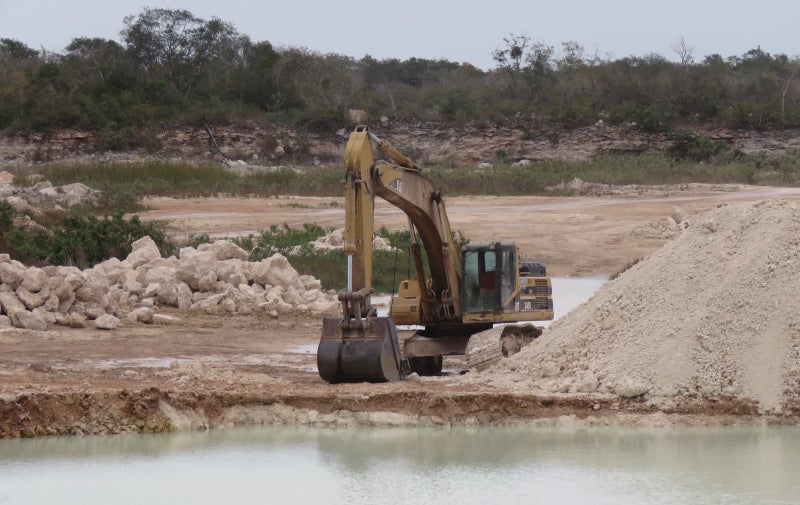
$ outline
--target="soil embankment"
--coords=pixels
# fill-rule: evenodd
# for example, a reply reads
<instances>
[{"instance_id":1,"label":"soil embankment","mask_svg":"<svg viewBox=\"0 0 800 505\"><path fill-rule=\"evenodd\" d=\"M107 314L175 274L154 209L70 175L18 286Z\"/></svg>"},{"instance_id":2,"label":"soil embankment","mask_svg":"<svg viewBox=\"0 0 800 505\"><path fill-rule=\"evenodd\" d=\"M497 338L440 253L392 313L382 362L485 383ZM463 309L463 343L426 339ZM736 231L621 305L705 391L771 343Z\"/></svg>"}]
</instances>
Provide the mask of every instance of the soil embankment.
<instances>
[{"instance_id":1,"label":"soil embankment","mask_svg":"<svg viewBox=\"0 0 800 505\"><path fill-rule=\"evenodd\" d=\"M797 294L779 290L797 288L790 269L797 267L796 250L796 211L789 212L800 199L800 189L730 187L721 192L706 187L659 195L620 197L552 198L537 203L475 198L450 202L451 222L462 220L476 236L533 237L534 250L547 258L560 258L560 274L610 273L633 248L649 255L580 310L565 317L533 348L541 350L541 361L526 351L500 372L421 378L390 384L326 384L316 375L314 355L321 328L319 319L302 314L213 314L159 307L164 317L149 325L124 319L113 332L52 326L46 332L6 328L0 333L0 437L79 433L153 432L258 423L295 423L332 425L415 424L457 425L567 422L661 425L711 423L797 423L797 396L779 390L796 386L796 373L786 363L797 350L797 332L785 334L796 311ZM259 223L280 222L289 214L313 213L313 209L261 205L251 211ZM185 217L204 208L204 202L167 202L174 213L199 226L205 219ZM677 203L687 212L689 228L665 228L655 225L671 215ZM650 334L664 344L656 349L675 349L675 363L651 349ZM536 219L508 222L508 210L529 212ZM238 219L233 213L215 223L220 231ZM461 369L464 363L452 357L444 366L453 373ZM697 314L697 306L708 305L711 319ZM717 262L726 274L719 281L703 276L719 273ZM778 195L788 202L754 203ZM627 384L611 379L629 376Z\"/></svg>"}]
</instances>

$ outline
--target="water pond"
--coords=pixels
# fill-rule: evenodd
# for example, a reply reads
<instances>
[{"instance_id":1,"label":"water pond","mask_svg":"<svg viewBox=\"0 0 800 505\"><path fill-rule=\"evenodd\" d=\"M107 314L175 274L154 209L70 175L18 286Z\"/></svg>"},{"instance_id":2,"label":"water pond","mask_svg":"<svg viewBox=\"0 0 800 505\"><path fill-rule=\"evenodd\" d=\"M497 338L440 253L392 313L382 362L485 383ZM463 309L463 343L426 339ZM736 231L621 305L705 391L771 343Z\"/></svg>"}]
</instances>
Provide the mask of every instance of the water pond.
<instances>
[{"instance_id":1,"label":"water pond","mask_svg":"<svg viewBox=\"0 0 800 505\"><path fill-rule=\"evenodd\" d=\"M738 427L647 429L625 428L479 428L472 429L386 428L344 430L284 427L255 427L175 434L0 440L0 504L155 504L288 503L333 505L434 503L473 504L784 504L800 502L800 427Z\"/></svg>"}]
</instances>

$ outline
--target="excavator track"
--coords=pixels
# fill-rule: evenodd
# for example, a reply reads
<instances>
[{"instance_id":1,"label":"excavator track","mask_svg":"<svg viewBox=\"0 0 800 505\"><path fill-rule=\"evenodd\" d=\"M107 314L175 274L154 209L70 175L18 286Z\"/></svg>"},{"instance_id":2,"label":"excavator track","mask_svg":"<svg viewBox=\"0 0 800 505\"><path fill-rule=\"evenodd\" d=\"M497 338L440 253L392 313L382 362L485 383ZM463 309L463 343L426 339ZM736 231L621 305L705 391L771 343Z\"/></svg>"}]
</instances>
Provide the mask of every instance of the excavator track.
<instances>
[{"instance_id":1,"label":"excavator track","mask_svg":"<svg viewBox=\"0 0 800 505\"><path fill-rule=\"evenodd\" d=\"M542 334L542 329L531 324L523 325L508 325L497 327L472 335L469 340L466 353L466 360L468 369L483 370L489 368L500 361L517 353L524 347L528 345Z\"/></svg>"}]
</instances>

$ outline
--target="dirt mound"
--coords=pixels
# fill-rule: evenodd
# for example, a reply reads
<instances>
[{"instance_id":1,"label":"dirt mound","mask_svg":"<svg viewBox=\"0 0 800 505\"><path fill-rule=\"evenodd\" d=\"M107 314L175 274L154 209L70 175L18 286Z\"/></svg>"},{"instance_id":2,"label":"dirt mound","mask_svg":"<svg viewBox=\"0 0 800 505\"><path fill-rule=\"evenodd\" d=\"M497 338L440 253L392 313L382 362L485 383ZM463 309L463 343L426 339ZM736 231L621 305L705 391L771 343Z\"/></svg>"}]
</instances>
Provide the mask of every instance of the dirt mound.
<instances>
[{"instance_id":1,"label":"dirt mound","mask_svg":"<svg viewBox=\"0 0 800 505\"><path fill-rule=\"evenodd\" d=\"M521 391L576 394L606 394L629 398L642 396L663 407L678 397L756 401L763 412L780 412L800 399L800 211L796 205L780 200L767 200L752 204L723 206L695 218L679 236L605 286L599 293L552 325L541 338L495 368L478 374L479 378Z\"/></svg>"}]
</instances>

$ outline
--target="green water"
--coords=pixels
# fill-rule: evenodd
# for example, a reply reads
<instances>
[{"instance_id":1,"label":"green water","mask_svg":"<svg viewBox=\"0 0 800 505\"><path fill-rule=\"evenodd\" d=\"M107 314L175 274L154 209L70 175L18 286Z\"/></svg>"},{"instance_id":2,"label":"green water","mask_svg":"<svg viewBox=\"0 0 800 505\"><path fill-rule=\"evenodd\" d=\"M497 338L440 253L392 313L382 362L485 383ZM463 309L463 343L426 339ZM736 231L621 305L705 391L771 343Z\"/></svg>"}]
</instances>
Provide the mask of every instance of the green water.
<instances>
[{"instance_id":1,"label":"green water","mask_svg":"<svg viewBox=\"0 0 800 505\"><path fill-rule=\"evenodd\" d=\"M800 427L642 429L624 428L491 428L462 429L396 428L339 430L306 428L259 427L166 435L56 438L0 441L0 504L226 504L230 503L387 504L443 503L458 504L777 504L800 503Z\"/></svg>"}]
</instances>

